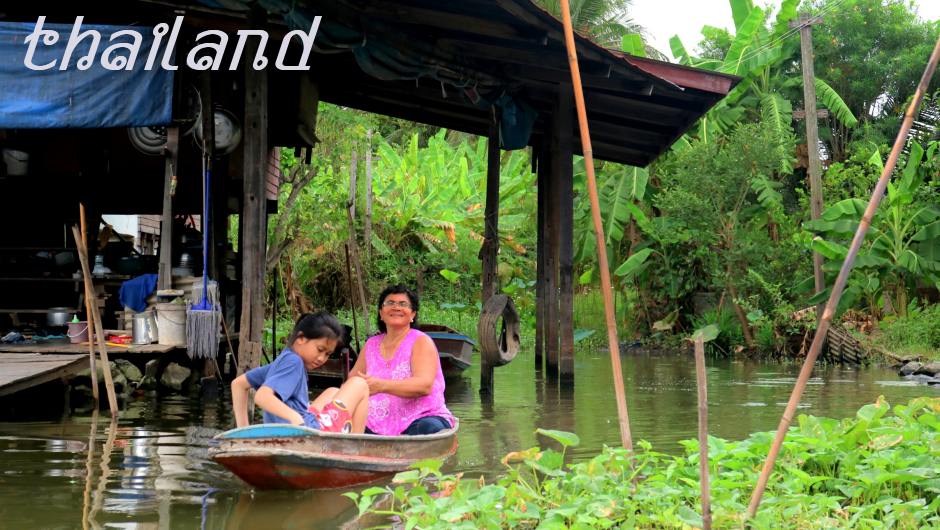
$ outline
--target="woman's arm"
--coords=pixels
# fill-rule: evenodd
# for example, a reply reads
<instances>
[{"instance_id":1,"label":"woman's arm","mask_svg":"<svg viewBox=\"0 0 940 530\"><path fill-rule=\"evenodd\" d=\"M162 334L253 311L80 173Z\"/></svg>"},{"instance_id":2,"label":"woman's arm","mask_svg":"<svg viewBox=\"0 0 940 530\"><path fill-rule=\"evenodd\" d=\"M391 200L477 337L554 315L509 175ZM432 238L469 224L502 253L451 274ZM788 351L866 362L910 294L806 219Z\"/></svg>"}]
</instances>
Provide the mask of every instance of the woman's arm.
<instances>
[{"instance_id":1,"label":"woman's arm","mask_svg":"<svg viewBox=\"0 0 940 530\"><path fill-rule=\"evenodd\" d=\"M357 376L365 377L367 370L365 347L362 352L360 352L353 366L350 371L349 376Z\"/></svg>"},{"instance_id":2,"label":"woman's arm","mask_svg":"<svg viewBox=\"0 0 940 530\"><path fill-rule=\"evenodd\" d=\"M291 408L278 398L274 391L268 386L262 385L257 391L255 395L255 403L265 411L286 420L293 425L305 425L304 417L297 411Z\"/></svg>"},{"instance_id":3,"label":"woman's arm","mask_svg":"<svg viewBox=\"0 0 940 530\"><path fill-rule=\"evenodd\" d=\"M413 345L411 361L412 377L400 380L393 380L364 376L369 385L370 394L381 393L389 393L400 397L413 398L426 396L431 392L438 368L439 359L438 352L431 339L426 336L421 336Z\"/></svg>"},{"instance_id":4,"label":"woman's arm","mask_svg":"<svg viewBox=\"0 0 940 530\"><path fill-rule=\"evenodd\" d=\"M250 386L246 376L243 374L232 380L231 387L233 412L235 417L236 427L244 427L249 424L248 411L248 402Z\"/></svg>"}]
</instances>

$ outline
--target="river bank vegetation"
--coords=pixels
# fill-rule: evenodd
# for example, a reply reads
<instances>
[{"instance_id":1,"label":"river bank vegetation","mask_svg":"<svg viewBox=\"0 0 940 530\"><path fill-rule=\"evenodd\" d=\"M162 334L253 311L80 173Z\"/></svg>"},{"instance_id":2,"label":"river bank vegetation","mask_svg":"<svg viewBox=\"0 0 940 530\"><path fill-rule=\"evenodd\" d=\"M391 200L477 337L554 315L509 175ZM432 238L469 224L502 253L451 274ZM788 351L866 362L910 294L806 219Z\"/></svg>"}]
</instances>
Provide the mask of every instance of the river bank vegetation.
<instances>
[{"instance_id":1,"label":"river bank vegetation","mask_svg":"<svg viewBox=\"0 0 940 530\"><path fill-rule=\"evenodd\" d=\"M812 251L824 254L827 285L831 284L884 159L938 29L938 22L920 20L907 2L872 0L783 1L779 10L757 8L748 0L732 0L733 31L704 27L695 53L674 38L671 53L685 64L742 76L740 85L654 164L644 169L599 161L597 171L606 241L615 285L620 336L627 342L667 343L705 324L717 323L722 333L709 347L714 355L795 356L815 318L806 311L829 294L813 295ZM350 235L359 251L366 300L384 284L398 281L416 286L423 296L423 320L445 323L473 335L479 302L486 159L485 139L324 104L320 107L318 132L321 142L308 161L285 151L281 160L285 180L277 216L269 229L269 281L277 283L280 331L297 312L320 306L349 315L358 285L350 293L345 252ZM922 108L890 188L849 280L839 312L850 317L847 327L878 349L904 357L940 358L940 338L932 330L940 329L940 313L936 309L940 279L940 154L937 141L940 93L931 92ZM501 166L499 283L522 313L524 340L534 325L536 191L529 150L503 152ZM798 38L786 28L800 8L825 17L814 33L819 104L830 113L820 124L825 210L820 220L811 221L803 121L792 118L802 99ZM597 266L582 163L575 161L575 205L576 337L591 345L601 343ZM582 2L583 31L639 54L647 53L639 26L623 22L627 1Z\"/></svg>"},{"instance_id":2,"label":"river bank vegetation","mask_svg":"<svg viewBox=\"0 0 940 530\"><path fill-rule=\"evenodd\" d=\"M841 420L802 415L789 433L758 514L745 525L743 517L750 494L773 437L771 432L756 433L741 442L709 437L708 448L711 483L712 528L799 529L847 528L870 529L913 529L938 527L940 518L940 398L917 398L906 404L891 406L880 397L875 403L863 406L853 418ZM405 528L524 528L557 529L622 528L701 528L698 441L685 440L683 456L672 456L656 452L648 443L641 443L633 457L620 448L607 448L590 460L570 465L565 463L565 449L578 443L577 435L556 431L540 431L550 448L536 447L508 454L502 459L507 472L496 480L441 474L437 460L418 463L415 470L399 474L391 485L345 494L357 503L360 513L382 516Z\"/></svg>"}]
</instances>

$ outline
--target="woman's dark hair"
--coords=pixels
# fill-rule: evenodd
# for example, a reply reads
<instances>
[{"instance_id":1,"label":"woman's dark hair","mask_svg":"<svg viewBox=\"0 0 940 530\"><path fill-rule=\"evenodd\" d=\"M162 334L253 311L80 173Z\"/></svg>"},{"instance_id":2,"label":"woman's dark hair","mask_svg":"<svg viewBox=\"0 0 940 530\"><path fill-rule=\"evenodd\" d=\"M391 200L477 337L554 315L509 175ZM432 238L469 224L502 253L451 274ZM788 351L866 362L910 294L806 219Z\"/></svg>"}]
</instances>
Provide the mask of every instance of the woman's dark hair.
<instances>
[{"instance_id":1,"label":"woman's dark hair","mask_svg":"<svg viewBox=\"0 0 940 530\"><path fill-rule=\"evenodd\" d=\"M385 323L381 320L381 311L385 300L389 295L396 294L405 294L409 299L413 311L417 313L419 309L419 300L417 294L405 285L401 284L396 284L385 288L379 295L377 305L377 327L381 333L385 333L387 330ZM416 313L411 327L417 327L418 323L418 317Z\"/></svg>"},{"instance_id":2,"label":"woman's dark hair","mask_svg":"<svg viewBox=\"0 0 940 530\"><path fill-rule=\"evenodd\" d=\"M321 338L325 338L333 340L342 340L343 334L343 328L339 321L331 314L324 311L313 313L308 313L301 316L296 323L287 341L288 347L292 347L295 340L301 336L309 340Z\"/></svg>"}]
</instances>

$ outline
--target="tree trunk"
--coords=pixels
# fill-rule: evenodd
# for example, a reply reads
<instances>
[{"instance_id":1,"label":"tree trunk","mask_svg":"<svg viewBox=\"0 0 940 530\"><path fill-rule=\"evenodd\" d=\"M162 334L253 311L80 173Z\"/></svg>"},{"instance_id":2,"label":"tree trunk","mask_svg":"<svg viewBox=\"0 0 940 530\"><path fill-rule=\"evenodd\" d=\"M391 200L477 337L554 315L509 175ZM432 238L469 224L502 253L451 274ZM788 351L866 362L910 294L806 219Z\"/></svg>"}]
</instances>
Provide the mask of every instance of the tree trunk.
<instances>
[{"instance_id":1,"label":"tree trunk","mask_svg":"<svg viewBox=\"0 0 940 530\"><path fill-rule=\"evenodd\" d=\"M745 341L748 347L754 347L755 343L754 338L749 323L745 314L737 301L738 297L737 291L730 274L730 266L728 271L729 275L727 282L728 291L731 296L731 303L737 317L741 325Z\"/></svg>"}]
</instances>

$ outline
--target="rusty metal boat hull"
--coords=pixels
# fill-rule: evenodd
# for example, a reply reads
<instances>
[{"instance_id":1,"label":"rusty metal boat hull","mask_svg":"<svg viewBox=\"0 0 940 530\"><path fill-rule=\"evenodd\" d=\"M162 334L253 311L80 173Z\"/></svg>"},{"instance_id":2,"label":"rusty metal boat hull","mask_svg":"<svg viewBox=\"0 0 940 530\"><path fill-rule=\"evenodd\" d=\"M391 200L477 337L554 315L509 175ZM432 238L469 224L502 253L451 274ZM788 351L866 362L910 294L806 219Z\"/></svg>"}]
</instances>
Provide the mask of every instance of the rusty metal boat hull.
<instances>
[{"instance_id":1,"label":"rusty metal boat hull","mask_svg":"<svg viewBox=\"0 0 940 530\"><path fill-rule=\"evenodd\" d=\"M415 462L428 458L445 458L453 454L457 447L457 427L431 435L409 436L383 436L328 433L308 428L279 424L261 424L227 431L216 436L208 452L211 458L257 489L332 489L349 487L376 481L406 470Z\"/></svg>"}]
</instances>

